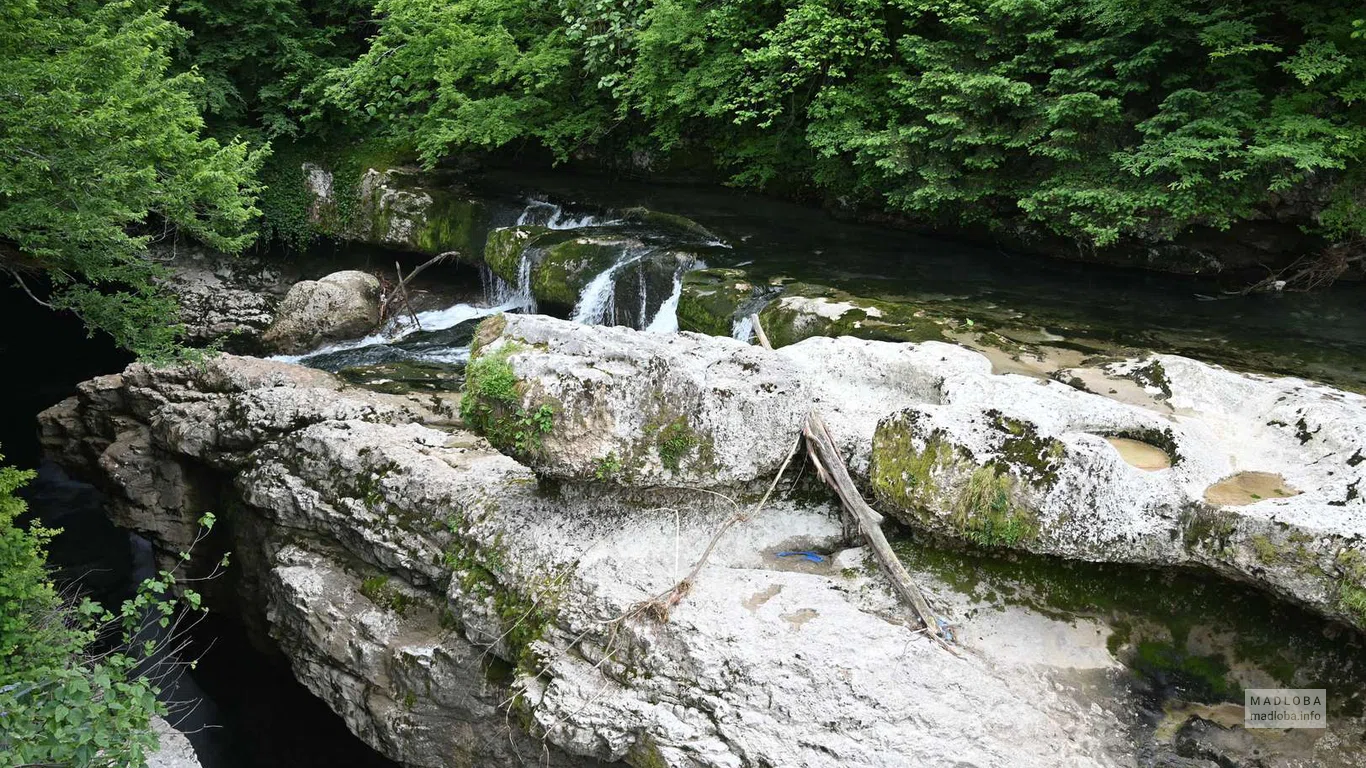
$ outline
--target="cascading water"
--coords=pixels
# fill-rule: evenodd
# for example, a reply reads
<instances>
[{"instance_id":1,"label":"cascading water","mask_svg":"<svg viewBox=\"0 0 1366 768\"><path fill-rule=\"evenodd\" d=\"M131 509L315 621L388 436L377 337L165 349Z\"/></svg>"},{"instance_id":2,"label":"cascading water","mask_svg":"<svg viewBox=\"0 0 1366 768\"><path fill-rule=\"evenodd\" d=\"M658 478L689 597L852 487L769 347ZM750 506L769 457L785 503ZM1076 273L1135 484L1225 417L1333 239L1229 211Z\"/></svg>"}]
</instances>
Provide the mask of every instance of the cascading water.
<instances>
[{"instance_id":1,"label":"cascading water","mask_svg":"<svg viewBox=\"0 0 1366 768\"><path fill-rule=\"evenodd\" d=\"M463 363L469 358L468 344L404 344L418 333L429 334L448 330L475 319L521 308L521 304L511 301L492 306L478 306L461 303L445 309L422 312L417 315L421 328L407 325L393 325L381 332L356 340L331 345L300 355L281 355L270 358L278 361L298 363L334 371L347 367L402 360L435 363Z\"/></svg>"},{"instance_id":2,"label":"cascading water","mask_svg":"<svg viewBox=\"0 0 1366 768\"><path fill-rule=\"evenodd\" d=\"M772 299L772 293L764 292L753 296L741 303L737 309L732 321L732 337L747 343L751 342L755 336L755 331L752 316L763 308Z\"/></svg>"},{"instance_id":3,"label":"cascading water","mask_svg":"<svg viewBox=\"0 0 1366 768\"><path fill-rule=\"evenodd\" d=\"M663 303L645 330L651 332L669 334L676 333L679 329L677 310L681 296L684 268L680 268L674 275L672 291Z\"/></svg>"},{"instance_id":4,"label":"cascading water","mask_svg":"<svg viewBox=\"0 0 1366 768\"><path fill-rule=\"evenodd\" d=\"M636 321L644 327L648 309L648 283L645 270L638 263L636 272L637 274L637 289L639 296L639 308Z\"/></svg>"},{"instance_id":5,"label":"cascading water","mask_svg":"<svg viewBox=\"0 0 1366 768\"><path fill-rule=\"evenodd\" d=\"M637 262L653 250L646 248L630 248L623 251L614 263L596 276L585 286L571 315L571 321L582 324L603 324L614 315L615 287L615 277L621 268Z\"/></svg>"},{"instance_id":6,"label":"cascading water","mask_svg":"<svg viewBox=\"0 0 1366 768\"><path fill-rule=\"evenodd\" d=\"M534 313L537 309L537 302L531 287L532 270L533 264L532 255L529 250L524 250L521 254L518 269L517 283L514 294L506 300L517 303L521 308L530 313Z\"/></svg>"},{"instance_id":7,"label":"cascading water","mask_svg":"<svg viewBox=\"0 0 1366 768\"><path fill-rule=\"evenodd\" d=\"M555 230L575 229L604 223L596 216L589 214L577 216L568 216L561 205L541 200L529 200L516 221L516 226L536 225Z\"/></svg>"},{"instance_id":8,"label":"cascading water","mask_svg":"<svg viewBox=\"0 0 1366 768\"><path fill-rule=\"evenodd\" d=\"M732 337L747 343L751 341L755 336L754 327L752 319L749 315L743 315L733 319L732 326Z\"/></svg>"}]
</instances>

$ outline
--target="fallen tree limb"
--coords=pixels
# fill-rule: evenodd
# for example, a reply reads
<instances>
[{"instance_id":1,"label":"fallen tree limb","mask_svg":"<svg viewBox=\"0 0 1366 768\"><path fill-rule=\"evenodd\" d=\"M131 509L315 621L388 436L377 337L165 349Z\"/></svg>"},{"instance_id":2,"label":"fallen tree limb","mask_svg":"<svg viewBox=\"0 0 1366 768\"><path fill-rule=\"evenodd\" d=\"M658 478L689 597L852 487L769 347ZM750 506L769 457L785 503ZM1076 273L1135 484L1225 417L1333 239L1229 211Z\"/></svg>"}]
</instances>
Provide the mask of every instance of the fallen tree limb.
<instances>
[{"instance_id":1,"label":"fallen tree limb","mask_svg":"<svg viewBox=\"0 0 1366 768\"><path fill-rule=\"evenodd\" d=\"M808 453L816 464L822 479L835 490L846 512L869 545L882 569L892 583L894 590L903 601L909 604L931 637L947 647L943 639L939 620L890 546L880 528L883 517L867 503L854 484L829 432L820 416L813 411L808 416L803 429Z\"/></svg>"},{"instance_id":2,"label":"fallen tree limb","mask_svg":"<svg viewBox=\"0 0 1366 768\"><path fill-rule=\"evenodd\" d=\"M404 305L417 330L422 330L419 318L413 308L410 299L406 286L406 281L402 272L400 263L395 261L396 273L399 279L397 288L398 292L403 298Z\"/></svg>"},{"instance_id":3,"label":"fallen tree limb","mask_svg":"<svg viewBox=\"0 0 1366 768\"><path fill-rule=\"evenodd\" d=\"M399 281L393 290L389 291L381 308L381 317L386 318L392 316L391 305L401 296L410 314L416 324L416 316L410 304L406 285L428 268L451 258L458 258L459 251L446 251L432 258L411 270L406 276L402 273L401 266L396 262L396 269Z\"/></svg>"},{"instance_id":4,"label":"fallen tree limb","mask_svg":"<svg viewBox=\"0 0 1366 768\"><path fill-rule=\"evenodd\" d=\"M758 314L751 314L750 319L757 338L761 346L766 349L772 350L773 348L760 322Z\"/></svg>"}]
</instances>

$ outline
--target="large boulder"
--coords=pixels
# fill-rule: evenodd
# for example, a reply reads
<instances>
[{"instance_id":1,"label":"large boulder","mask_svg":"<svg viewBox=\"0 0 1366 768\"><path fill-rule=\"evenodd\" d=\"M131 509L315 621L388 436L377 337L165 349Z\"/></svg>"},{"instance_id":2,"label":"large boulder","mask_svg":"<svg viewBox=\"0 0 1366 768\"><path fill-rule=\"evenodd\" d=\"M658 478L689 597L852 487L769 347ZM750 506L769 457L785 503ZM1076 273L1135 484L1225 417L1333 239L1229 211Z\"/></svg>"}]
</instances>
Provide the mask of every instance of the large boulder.
<instances>
[{"instance_id":1,"label":"large boulder","mask_svg":"<svg viewBox=\"0 0 1366 768\"><path fill-rule=\"evenodd\" d=\"M339 187L332 171L312 163L305 163L302 168L309 197L309 222L317 232L331 237L431 255L453 252L476 262L489 224L489 214L485 205L450 179L440 175L427 174L405 167L367 168L356 183L345 188Z\"/></svg>"},{"instance_id":2,"label":"large boulder","mask_svg":"<svg viewBox=\"0 0 1366 768\"><path fill-rule=\"evenodd\" d=\"M706 493L664 510L644 497L604 495L587 486L549 484L475 435L445 425L438 406L349 389L328 373L224 354L202 367L152 368L140 365L82 387L78 395L43 415L45 445L70 465L90 472L117 499L122 520L152 536L159 552L177 551L206 510L218 514L217 543L233 550L230 602L282 651L300 680L341 715L351 730L392 759L411 766L492 768L528 762L566 768L627 764L641 768L731 768L744 765L889 766L938 763L947 755L970 765L1115 767L1132 763L1132 749L1109 699L1062 683L1073 670L1022 665L993 654L950 654L907 625L854 550L820 570L795 569L773 554L794 547L833 548L840 526L824 507L777 503L717 545L686 597L661 621L641 605L676 582L680 565L696 560L732 507ZM178 483L174 494L145 494L136 486L149 473ZM578 325L557 325L571 344ZM219 559L215 550L196 553L207 563Z\"/></svg>"},{"instance_id":3,"label":"large boulder","mask_svg":"<svg viewBox=\"0 0 1366 768\"><path fill-rule=\"evenodd\" d=\"M732 336L741 313L757 299L765 297L772 286L755 284L743 270L729 268L709 268L690 271L683 276L678 312L679 329L719 336ZM762 305L751 308L756 312Z\"/></svg>"},{"instance_id":4,"label":"large boulder","mask_svg":"<svg viewBox=\"0 0 1366 768\"><path fill-rule=\"evenodd\" d=\"M734 340L691 333L660 335L602 326L582 326L537 315L500 315L485 321L478 332L465 395L466 420L500 445L516 452L542 475L571 480L609 475L614 482L631 486L690 485L739 488L770 478L791 449L803 420L812 408L822 409L838 443L856 468L864 468L877 420L898 408L938 399L938 385L950 371L986 363L972 352L947 344L912 346L877 344L853 338L821 339L773 353ZM553 414L540 423L549 429L528 433L524 425L537 414ZM514 393L502 386L510 379L517 381Z\"/></svg>"},{"instance_id":5,"label":"large boulder","mask_svg":"<svg viewBox=\"0 0 1366 768\"><path fill-rule=\"evenodd\" d=\"M381 287L378 279L373 275L354 269L330 274L316 281L306 280L295 284L279 305L274 321L262 336L262 342L275 351L288 354L308 351L325 342L360 337L374 329L380 322Z\"/></svg>"},{"instance_id":6,"label":"large boulder","mask_svg":"<svg viewBox=\"0 0 1366 768\"><path fill-rule=\"evenodd\" d=\"M680 486L755 490L778 470L810 409L822 413L857 479L870 483L883 510L919 528L989 547L1010 547L1077 558L1132 563L1203 564L1362 628L1366 622L1366 501L1360 491L1366 471L1366 397L1307 382L1247 375L1169 355L1062 371L1062 381L995 372L992 361L975 351L943 343L896 344L847 338L812 338L772 352L727 339L687 333L663 337L616 328L582 328L538 315L490 318L481 326L463 405L467 422L548 477L637 487Z\"/></svg>"},{"instance_id":7,"label":"large boulder","mask_svg":"<svg viewBox=\"0 0 1366 768\"><path fill-rule=\"evenodd\" d=\"M988 546L1011 547L1081 559L1155 563L1199 563L1264 587L1348 623L1366 627L1366 501L1359 492L1366 474L1366 398L1297 379L1250 376L1174 356L1155 356L1145 361L1108 364L1101 369L1118 400L1067 386L1010 375L951 379L942 402L918 405L887 417L879 424L872 449L871 480L882 508L914 525ZM1136 379L1149 394L1146 403L1124 395Z\"/></svg>"}]
</instances>

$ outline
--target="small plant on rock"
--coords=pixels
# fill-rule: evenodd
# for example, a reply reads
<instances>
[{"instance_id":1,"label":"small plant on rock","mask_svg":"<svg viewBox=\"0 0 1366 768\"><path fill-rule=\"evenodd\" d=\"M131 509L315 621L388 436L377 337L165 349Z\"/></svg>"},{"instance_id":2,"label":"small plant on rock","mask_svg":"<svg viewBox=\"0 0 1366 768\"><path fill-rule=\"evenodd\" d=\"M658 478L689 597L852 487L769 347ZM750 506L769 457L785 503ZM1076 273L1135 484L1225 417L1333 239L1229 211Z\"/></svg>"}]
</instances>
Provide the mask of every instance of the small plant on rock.
<instances>
[{"instance_id":1,"label":"small plant on rock","mask_svg":"<svg viewBox=\"0 0 1366 768\"><path fill-rule=\"evenodd\" d=\"M661 429L658 435L658 450L662 464L667 468L675 471L679 469L681 460L696 444L696 437L684 417L680 417Z\"/></svg>"},{"instance_id":2,"label":"small plant on rock","mask_svg":"<svg viewBox=\"0 0 1366 768\"><path fill-rule=\"evenodd\" d=\"M614 451L596 461L594 472L595 478L600 481L606 481L620 473L622 467L621 462Z\"/></svg>"},{"instance_id":3,"label":"small plant on rock","mask_svg":"<svg viewBox=\"0 0 1366 768\"><path fill-rule=\"evenodd\" d=\"M522 347L509 342L490 354L478 357L470 363L466 371L465 389L461 402L461 417L467 425L489 439L495 446L522 454L532 453L541 447L542 438L553 430L555 411L552 405L544 403L533 409L523 408L516 374L507 358Z\"/></svg>"}]
</instances>

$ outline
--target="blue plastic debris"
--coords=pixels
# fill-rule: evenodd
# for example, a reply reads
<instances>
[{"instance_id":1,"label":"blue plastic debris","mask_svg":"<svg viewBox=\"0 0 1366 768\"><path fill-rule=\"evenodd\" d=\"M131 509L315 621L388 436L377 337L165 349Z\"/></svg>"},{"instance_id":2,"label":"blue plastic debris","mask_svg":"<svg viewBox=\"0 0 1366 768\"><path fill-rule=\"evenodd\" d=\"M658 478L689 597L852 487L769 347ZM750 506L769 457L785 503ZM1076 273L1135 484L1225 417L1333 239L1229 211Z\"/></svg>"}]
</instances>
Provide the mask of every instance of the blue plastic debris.
<instances>
[{"instance_id":1,"label":"blue plastic debris","mask_svg":"<svg viewBox=\"0 0 1366 768\"><path fill-rule=\"evenodd\" d=\"M777 553L777 557L802 557L810 562L819 563L823 563L826 558L820 554L810 551L783 551Z\"/></svg>"},{"instance_id":2,"label":"blue plastic debris","mask_svg":"<svg viewBox=\"0 0 1366 768\"><path fill-rule=\"evenodd\" d=\"M951 628L951 624L942 618L936 617L940 636L951 642L956 642Z\"/></svg>"}]
</instances>

